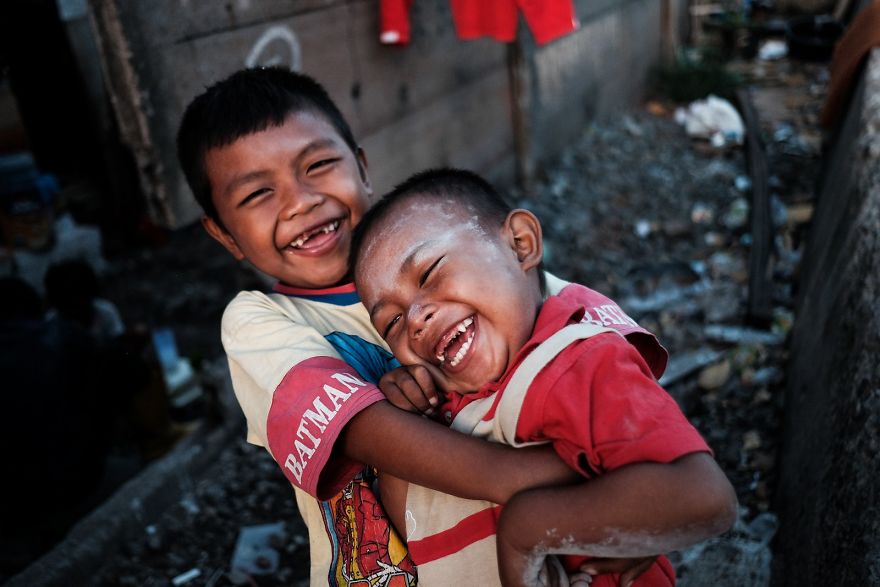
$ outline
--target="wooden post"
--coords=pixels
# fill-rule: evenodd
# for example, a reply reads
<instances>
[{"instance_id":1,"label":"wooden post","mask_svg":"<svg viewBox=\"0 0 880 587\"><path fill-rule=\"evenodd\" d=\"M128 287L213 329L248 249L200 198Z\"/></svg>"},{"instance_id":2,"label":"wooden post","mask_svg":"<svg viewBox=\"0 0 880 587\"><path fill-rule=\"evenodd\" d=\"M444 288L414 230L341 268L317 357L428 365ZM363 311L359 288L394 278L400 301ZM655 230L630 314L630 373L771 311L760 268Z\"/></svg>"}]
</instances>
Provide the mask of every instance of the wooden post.
<instances>
[{"instance_id":1,"label":"wooden post","mask_svg":"<svg viewBox=\"0 0 880 587\"><path fill-rule=\"evenodd\" d=\"M750 212L752 241L748 262L749 274L749 285L747 318L757 325L767 326L772 320L773 315L772 294L772 276L773 266L770 261L773 244L773 229L768 181L769 176L767 159L761 141L758 119L747 89L738 89L736 96L746 129L746 149L747 163L752 183Z\"/></svg>"},{"instance_id":2,"label":"wooden post","mask_svg":"<svg viewBox=\"0 0 880 587\"><path fill-rule=\"evenodd\" d=\"M518 35L516 40L507 44L508 68L511 106L513 137L515 157L515 179L518 186L525 191L529 190L534 180L535 166L533 147L533 122L531 116L531 77L522 35Z\"/></svg>"}]
</instances>

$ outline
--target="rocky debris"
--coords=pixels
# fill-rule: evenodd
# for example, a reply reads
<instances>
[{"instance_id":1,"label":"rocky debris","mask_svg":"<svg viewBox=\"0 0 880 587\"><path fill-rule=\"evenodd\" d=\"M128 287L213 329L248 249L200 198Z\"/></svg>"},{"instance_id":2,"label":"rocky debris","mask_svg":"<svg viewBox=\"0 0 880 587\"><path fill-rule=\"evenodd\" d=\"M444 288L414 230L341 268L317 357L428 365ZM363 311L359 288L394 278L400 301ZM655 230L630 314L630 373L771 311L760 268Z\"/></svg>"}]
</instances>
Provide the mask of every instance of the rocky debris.
<instances>
[{"instance_id":1,"label":"rocky debris","mask_svg":"<svg viewBox=\"0 0 880 587\"><path fill-rule=\"evenodd\" d=\"M143 533L124 542L115 556L109 556L107 562L94 579L93 585L140 587L151 585L210 585L216 587L234 585L287 586L308 584L308 543L306 529L298 514L291 489L275 463L264 449L249 445L241 439L222 452L216 463L199 479L185 480L190 490L158 520L144 526Z\"/></svg>"},{"instance_id":2,"label":"rocky debris","mask_svg":"<svg viewBox=\"0 0 880 587\"><path fill-rule=\"evenodd\" d=\"M754 540L744 538L748 524L775 525L772 505L787 356L787 333L791 330L798 266L813 210L812 195L818 176L820 146L816 121L827 73L823 65L780 61L736 64L750 82L767 157L773 237L771 254L772 318L769 324L753 325L747 322L748 257L753 238L749 231L751 181L742 150L726 146L722 148L690 139L668 116L672 108L654 103L623 121L594 125L546 174L534 195L518 193L518 204L533 210L543 220L549 252L547 268L609 295L642 324L659 335L673 357L662 382L714 449L715 457L733 482L742 508L736 528L727 535L682 555L683 585L712 584L724 586L767 585L770 580L770 534Z\"/></svg>"},{"instance_id":3,"label":"rocky debris","mask_svg":"<svg viewBox=\"0 0 880 587\"><path fill-rule=\"evenodd\" d=\"M733 529L723 537L708 540L674 555L671 559L677 570L679 576L678 587L703 587L707 585L753 586L770 584L772 561L769 545L777 529L777 521L775 515L768 513L760 514L749 522L745 522L746 513L741 509Z\"/></svg>"}]
</instances>

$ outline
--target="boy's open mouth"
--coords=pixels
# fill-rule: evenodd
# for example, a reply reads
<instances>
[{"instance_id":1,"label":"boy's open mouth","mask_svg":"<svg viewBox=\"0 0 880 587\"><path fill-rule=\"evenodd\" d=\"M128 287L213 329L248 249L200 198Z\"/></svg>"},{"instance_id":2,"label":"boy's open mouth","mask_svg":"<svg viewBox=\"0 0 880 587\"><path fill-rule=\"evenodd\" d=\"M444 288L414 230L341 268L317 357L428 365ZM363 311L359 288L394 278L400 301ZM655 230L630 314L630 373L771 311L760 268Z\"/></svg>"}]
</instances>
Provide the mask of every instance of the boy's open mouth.
<instances>
[{"instance_id":1,"label":"boy's open mouth","mask_svg":"<svg viewBox=\"0 0 880 587\"><path fill-rule=\"evenodd\" d=\"M435 355L441 367L448 363L449 367L454 368L459 365L467 354L471 347L475 332L474 318L473 315L466 318L453 326L445 332L438 343L435 347Z\"/></svg>"},{"instance_id":2,"label":"boy's open mouth","mask_svg":"<svg viewBox=\"0 0 880 587\"><path fill-rule=\"evenodd\" d=\"M318 226L303 233L289 243L289 247L296 249L309 249L318 247L332 237L328 236L335 232L338 228L341 220L337 219Z\"/></svg>"}]
</instances>

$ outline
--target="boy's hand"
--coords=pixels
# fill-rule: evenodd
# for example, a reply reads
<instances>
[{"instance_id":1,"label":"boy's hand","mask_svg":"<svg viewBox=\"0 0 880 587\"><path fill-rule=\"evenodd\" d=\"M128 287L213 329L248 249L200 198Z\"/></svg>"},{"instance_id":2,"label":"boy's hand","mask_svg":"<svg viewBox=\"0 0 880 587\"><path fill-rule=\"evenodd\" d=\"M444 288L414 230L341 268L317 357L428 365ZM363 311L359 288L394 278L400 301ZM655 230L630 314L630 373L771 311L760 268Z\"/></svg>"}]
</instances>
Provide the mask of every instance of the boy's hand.
<instances>
[{"instance_id":1,"label":"boy's hand","mask_svg":"<svg viewBox=\"0 0 880 587\"><path fill-rule=\"evenodd\" d=\"M382 376L379 382L379 388L391 404L406 411L431 415L438 404L440 399L431 375L425 367L418 365L409 365L396 368Z\"/></svg>"},{"instance_id":2,"label":"boy's hand","mask_svg":"<svg viewBox=\"0 0 880 587\"><path fill-rule=\"evenodd\" d=\"M581 565L580 571L586 575L593 576L601 574L616 573L620 574L618 581L619 587L628 587L640 576L649 569L652 564L657 560L658 556L649 556L651 557L633 558L598 558L590 560ZM571 580L578 576L574 575Z\"/></svg>"}]
</instances>

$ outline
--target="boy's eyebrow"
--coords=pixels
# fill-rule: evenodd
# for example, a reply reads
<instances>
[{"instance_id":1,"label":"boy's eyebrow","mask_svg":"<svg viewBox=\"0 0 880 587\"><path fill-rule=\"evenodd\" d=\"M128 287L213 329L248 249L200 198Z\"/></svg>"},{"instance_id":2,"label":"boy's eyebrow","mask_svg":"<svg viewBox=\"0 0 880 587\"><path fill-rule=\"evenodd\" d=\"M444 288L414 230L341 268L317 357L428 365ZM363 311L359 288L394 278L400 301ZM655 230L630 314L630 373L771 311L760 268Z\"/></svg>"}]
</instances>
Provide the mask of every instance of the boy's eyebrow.
<instances>
[{"instance_id":1,"label":"boy's eyebrow","mask_svg":"<svg viewBox=\"0 0 880 587\"><path fill-rule=\"evenodd\" d=\"M268 175L268 172L263 170L257 170L238 176L227 184L225 191L227 195L231 195L238 187L251 181L258 179L262 176Z\"/></svg>"},{"instance_id":2,"label":"boy's eyebrow","mask_svg":"<svg viewBox=\"0 0 880 587\"><path fill-rule=\"evenodd\" d=\"M294 160L298 162L315 151L327 148L332 148L338 146L338 143L331 138L320 138L309 143L299 151ZM225 191L227 195L233 193L236 189L242 185L259 178L270 174L269 170L255 170L244 174L237 177L227 184Z\"/></svg>"},{"instance_id":3,"label":"boy's eyebrow","mask_svg":"<svg viewBox=\"0 0 880 587\"><path fill-rule=\"evenodd\" d=\"M397 271L395 278L408 271L414 266L418 254L424 249L436 242L432 240L423 242L414 247L408 254ZM369 310L371 320L386 303L381 300Z\"/></svg>"},{"instance_id":4,"label":"boy's eyebrow","mask_svg":"<svg viewBox=\"0 0 880 587\"><path fill-rule=\"evenodd\" d=\"M314 151L326 148L338 147L338 142L333 139L328 137L324 137L315 140L307 144L298 154L296 158L297 161L310 154Z\"/></svg>"},{"instance_id":5,"label":"boy's eyebrow","mask_svg":"<svg viewBox=\"0 0 880 587\"><path fill-rule=\"evenodd\" d=\"M419 244L412 249L403 261L399 270L398 275L407 271L410 270L415 263L417 255L424 249L435 243L432 239L431 241L425 241Z\"/></svg>"}]
</instances>

